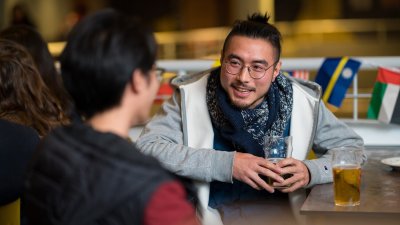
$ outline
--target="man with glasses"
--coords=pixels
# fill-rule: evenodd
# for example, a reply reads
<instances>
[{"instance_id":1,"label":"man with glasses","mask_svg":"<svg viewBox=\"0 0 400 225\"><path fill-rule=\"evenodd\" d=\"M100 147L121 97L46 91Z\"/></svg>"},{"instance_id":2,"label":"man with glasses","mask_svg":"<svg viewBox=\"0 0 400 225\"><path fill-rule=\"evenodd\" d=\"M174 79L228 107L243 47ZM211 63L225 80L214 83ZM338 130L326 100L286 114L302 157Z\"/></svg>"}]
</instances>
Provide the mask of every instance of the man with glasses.
<instances>
[{"instance_id":1,"label":"man with glasses","mask_svg":"<svg viewBox=\"0 0 400 225\"><path fill-rule=\"evenodd\" d=\"M363 140L331 113L320 100L321 88L313 82L302 81L283 76L280 71L281 37L280 32L272 25L268 23L268 17L254 13L247 21L237 21L225 40L220 60L221 67L193 75L175 78L172 83L177 88L172 98L162 106L161 110L146 126L138 142L143 152L157 157L163 165L175 173L203 182L199 190L199 195L204 212L204 224L292 224L296 223L289 204L291 202L296 216L298 212L295 205L301 191L316 184L332 182L332 174L330 160L331 148L343 146L363 147ZM293 158L287 158L274 165L265 159L263 149L264 137L271 136L293 136ZM310 160L306 159L311 147L319 158ZM292 174L291 178L283 179L281 174ZM274 179L274 184L267 184L266 179ZM279 189L273 187L288 186Z\"/></svg>"}]
</instances>

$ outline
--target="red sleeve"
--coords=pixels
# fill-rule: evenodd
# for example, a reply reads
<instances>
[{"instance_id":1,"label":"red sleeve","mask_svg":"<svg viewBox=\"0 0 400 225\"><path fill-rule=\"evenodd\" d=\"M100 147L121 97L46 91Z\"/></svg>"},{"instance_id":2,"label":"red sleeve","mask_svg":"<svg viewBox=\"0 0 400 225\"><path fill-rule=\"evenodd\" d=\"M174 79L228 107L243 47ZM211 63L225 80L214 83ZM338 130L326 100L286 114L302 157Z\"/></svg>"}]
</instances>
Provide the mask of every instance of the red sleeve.
<instances>
[{"instance_id":1,"label":"red sleeve","mask_svg":"<svg viewBox=\"0 0 400 225\"><path fill-rule=\"evenodd\" d=\"M186 200L186 193L182 185L175 181L171 181L163 184L155 191L148 204L145 210L144 221L144 225L198 225L199 223L196 217L195 211L193 206Z\"/></svg>"}]
</instances>

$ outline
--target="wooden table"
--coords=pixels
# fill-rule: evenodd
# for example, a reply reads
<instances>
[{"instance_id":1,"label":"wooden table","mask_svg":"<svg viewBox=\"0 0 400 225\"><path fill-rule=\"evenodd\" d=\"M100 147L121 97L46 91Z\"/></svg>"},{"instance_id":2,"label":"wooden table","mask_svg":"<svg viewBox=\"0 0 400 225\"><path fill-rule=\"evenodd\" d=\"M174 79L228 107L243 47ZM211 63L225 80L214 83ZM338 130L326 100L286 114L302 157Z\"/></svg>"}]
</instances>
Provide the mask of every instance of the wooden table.
<instances>
[{"instance_id":1,"label":"wooden table","mask_svg":"<svg viewBox=\"0 0 400 225\"><path fill-rule=\"evenodd\" d=\"M362 168L361 183L361 203L359 206L347 207L335 206L334 201L333 184L318 185L313 188L301 208L300 213L306 216L307 224L349 224L356 225L377 224L381 225L392 224L400 225L400 170L393 170L392 168L381 163L381 159L392 157L400 157L400 147L396 148L367 149L368 161Z\"/></svg>"}]
</instances>

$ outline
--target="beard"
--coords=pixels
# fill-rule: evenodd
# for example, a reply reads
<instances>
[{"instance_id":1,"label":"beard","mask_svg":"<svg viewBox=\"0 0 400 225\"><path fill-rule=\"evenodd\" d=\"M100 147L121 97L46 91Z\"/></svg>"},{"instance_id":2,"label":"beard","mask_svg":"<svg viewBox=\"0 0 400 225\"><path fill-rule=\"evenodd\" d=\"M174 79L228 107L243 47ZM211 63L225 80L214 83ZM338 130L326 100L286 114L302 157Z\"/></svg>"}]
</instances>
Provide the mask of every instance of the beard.
<instances>
[{"instance_id":1,"label":"beard","mask_svg":"<svg viewBox=\"0 0 400 225\"><path fill-rule=\"evenodd\" d=\"M234 101L231 97L230 99L230 103L235 107L241 110L247 109L251 109L255 108L260 104L263 102L259 100L265 99L263 98L266 96L260 96L260 97L249 103L245 102L238 101Z\"/></svg>"},{"instance_id":2,"label":"beard","mask_svg":"<svg viewBox=\"0 0 400 225\"><path fill-rule=\"evenodd\" d=\"M241 110L245 109L249 109L254 108L260 104L261 104L262 100L265 96L265 94L257 97L257 98L250 102L246 101L247 100L235 99L233 96L233 94L229 96L230 104ZM256 89L253 87L248 86L245 84L241 82L236 82L234 83L233 83L229 86L233 89L240 89L247 90L250 92L255 92Z\"/></svg>"}]
</instances>

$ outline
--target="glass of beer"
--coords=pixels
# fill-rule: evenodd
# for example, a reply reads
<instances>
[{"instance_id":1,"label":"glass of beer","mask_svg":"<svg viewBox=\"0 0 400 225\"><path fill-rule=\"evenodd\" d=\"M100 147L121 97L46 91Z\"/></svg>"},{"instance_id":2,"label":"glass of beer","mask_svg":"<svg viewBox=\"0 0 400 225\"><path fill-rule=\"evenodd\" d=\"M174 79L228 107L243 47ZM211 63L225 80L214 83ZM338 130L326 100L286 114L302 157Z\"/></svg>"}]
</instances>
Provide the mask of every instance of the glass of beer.
<instances>
[{"instance_id":1,"label":"glass of beer","mask_svg":"<svg viewBox=\"0 0 400 225\"><path fill-rule=\"evenodd\" d=\"M361 176L360 153L360 149L349 147L342 147L340 148L333 149L333 155L332 160L334 185L334 199L335 205L340 206L355 206L360 204L360 192Z\"/></svg>"},{"instance_id":2,"label":"glass of beer","mask_svg":"<svg viewBox=\"0 0 400 225\"><path fill-rule=\"evenodd\" d=\"M285 158L287 158L291 157L292 153L292 136L283 137L281 136L267 136L265 137L264 148L265 158L271 162L276 163ZM273 179L268 177L266 182L271 186L274 181ZM285 180L286 179L292 176L292 174L285 174L282 176ZM287 188L287 186L273 186L276 188Z\"/></svg>"}]
</instances>

